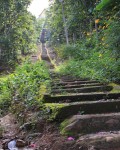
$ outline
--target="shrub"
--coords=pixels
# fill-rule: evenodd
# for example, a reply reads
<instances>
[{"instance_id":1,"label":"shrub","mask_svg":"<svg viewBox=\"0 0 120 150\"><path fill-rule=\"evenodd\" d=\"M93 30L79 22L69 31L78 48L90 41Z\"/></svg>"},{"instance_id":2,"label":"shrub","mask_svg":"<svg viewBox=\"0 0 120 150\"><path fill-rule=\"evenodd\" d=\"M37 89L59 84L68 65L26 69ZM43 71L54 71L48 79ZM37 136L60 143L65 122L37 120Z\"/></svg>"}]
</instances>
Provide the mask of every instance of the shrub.
<instances>
[{"instance_id":1,"label":"shrub","mask_svg":"<svg viewBox=\"0 0 120 150\"><path fill-rule=\"evenodd\" d=\"M7 79L1 78L0 81L0 108L1 112L0 112L2 115L3 111L3 110L7 110L10 105L11 101L11 92L9 88L7 83Z\"/></svg>"},{"instance_id":2,"label":"shrub","mask_svg":"<svg viewBox=\"0 0 120 150\"><path fill-rule=\"evenodd\" d=\"M91 52L91 57L88 58L83 60L79 60L71 59L67 61L60 65L57 69L61 74L73 74L71 75L76 76L82 78L97 79L103 81L119 81L120 67L119 68L120 60L116 61L114 57L112 57L110 52L106 52L102 53L98 52Z\"/></svg>"},{"instance_id":3,"label":"shrub","mask_svg":"<svg viewBox=\"0 0 120 150\"><path fill-rule=\"evenodd\" d=\"M43 95L47 90L48 86L49 88L50 79L48 70L45 64L41 60L41 62L32 63L29 61L27 61L22 64L23 65L18 66L13 74L9 75L8 79L0 84L1 96L0 105L3 109L6 102L9 107L11 103L18 102L22 103L24 106L25 107L29 108L33 106L37 106L39 104L43 97Z\"/></svg>"},{"instance_id":4,"label":"shrub","mask_svg":"<svg viewBox=\"0 0 120 150\"><path fill-rule=\"evenodd\" d=\"M11 88L12 93L14 94L14 98L20 100L24 100L24 102L30 104L35 103L36 99L38 101L40 98L40 88L41 86L49 84L50 76L49 78L49 73L47 68L43 62L38 62L34 63L34 64L28 61L29 62L24 63L23 65L18 67L15 72L14 76L11 76L11 80L12 79L9 83Z\"/></svg>"}]
</instances>

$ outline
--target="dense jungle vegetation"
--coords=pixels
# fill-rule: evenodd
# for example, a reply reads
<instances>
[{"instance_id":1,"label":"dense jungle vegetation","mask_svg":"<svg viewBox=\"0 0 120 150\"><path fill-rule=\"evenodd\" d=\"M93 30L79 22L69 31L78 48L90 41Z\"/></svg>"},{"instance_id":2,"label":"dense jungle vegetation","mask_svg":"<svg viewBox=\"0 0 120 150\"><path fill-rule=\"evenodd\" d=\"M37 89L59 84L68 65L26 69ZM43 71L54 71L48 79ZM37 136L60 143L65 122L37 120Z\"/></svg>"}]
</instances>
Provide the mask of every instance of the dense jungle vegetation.
<instances>
[{"instance_id":1,"label":"dense jungle vegetation","mask_svg":"<svg viewBox=\"0 0 120 150\"><path fill-rule=\"evenodd\" d=\"M55 48L59 56L60 57L65 60L57 69L60 73L65 74L72 74L79 77L96 79L108 81L119 81L120 79L120 33L119 35L120 29L120 8L119 10L120 4L120 0L103 0L99 1L93 0L89 1L83 0L78 0L74 1L70 0L65 0L61 3L57 0L52 4L47 12L47 25L51 32L50 41ZM67 28L68 36L68 43L65 39L64 29ZM65 20L63 24L63 14L65 18Z\"/></svg>"},{"instance_id":2,"label":"dense jungle vegetation","mask_svg":"<svg viewBox=\"0 0 120 150\"><path fill-rule=\"evenodd\" d=\"M17 61L18 55L20 54L24 54L29 53L33 48L34 50L35 45L34 45L36 38L34 33L35 31L34 25L35 19L27 10L28 5L30 4L30 0L21 1L15 0L6 0L8 1L1 0L0 3L0 24L1 22L0 31L0 64L9 65L9 64L14 65L15 61Z\"/></svg>"},{"instance_id":3,"label":"dense jungle vegetation","mask_svg":"<svg viewBox=\"0 0 120 150\"><path fill-rule=\"evenodd\" d=\"M50 78L49 75L48 69L43 61L39 61L33 64L30 60L30 55L38 50L36 45L37 39L40 33L42 25L42 22L36 20L35 16L32 15L27 9L31 2L31 0L23 0L25 1L19 0L1 0L0 3L0 24L1 22L0 31L0 74L1 72L0 81L0 114L2 114L4 110L8 110L10 108L14 113L17 109L18 114L20 114L20 112L24 112L25 108L31 108L31 106L35 105L37 106L42 98L44 92L46 92L46 85L48 88ZM14 102L21 102L17 105L13 105Z\"/></svg>"},{"instance_id":4,"label":"dense jungle vegetation","mask_svg":"<svg viewBox=\"0 0 120 150\"><path fill-rule=\"evenodd\" d=\"M22 102L20 105L21 108L29 104L31 108L34 101L37 105L40 101L42 93L40 89L44 89L44 93L47 85L48 86L50 82L49 72L47 68L43 62L30 63L28 59L24 62L18 61L23 59L23 56L33 53L37 50L36 45L37 39L41 30L43 26L47 29L48 33L46 42L53 47L58 55L62 60L61 64L56 67L56 71L62 74L71 74L78 77L84 78L97 79L101 81L111 81L120 82L120 13L120 0L74 0L65 0L60 2L59 0L51 0L49 8L46 11L46 19L40 18L37 19L28 12L27 9L31 1L32 0L0 0L0 24L1 22L0 31L0 69L7 67L7 68L14 67L16 68L14 72L10 75L2 75L0 79L0 109L4 108L8 108L8 106L12 106L11 100L13 99L17 100L24 101L24 105Z\"/></svg>"}]
</instances>

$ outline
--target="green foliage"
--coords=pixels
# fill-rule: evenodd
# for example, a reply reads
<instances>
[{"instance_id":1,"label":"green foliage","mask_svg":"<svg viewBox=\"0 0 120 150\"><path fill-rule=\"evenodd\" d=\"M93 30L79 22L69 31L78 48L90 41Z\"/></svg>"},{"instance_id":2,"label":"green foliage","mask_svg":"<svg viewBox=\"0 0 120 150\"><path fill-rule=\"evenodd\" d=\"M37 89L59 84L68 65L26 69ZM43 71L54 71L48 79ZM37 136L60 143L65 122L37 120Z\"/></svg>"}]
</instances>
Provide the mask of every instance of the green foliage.
<instances>
[{"instance_id":1,"label":"green foliage","mask_svg":"<svg viewBox=\"0 0 120 150\"><path fill-rule=\"evenodd\" d=\"M3 111L3 110L7 110L10 105L11 101L11 92L8 86L7 80L8 76L7 78L2 78L4 77L0 78L0 108L1 112L0 112L2 115Z\"/></svg>"},{"instance_id":2,"label":"green foliage","mask_svg":"<svg viewBox=\"0 0 120 150\"><path fill-rule=\"evenodd\" d=\"M3 1L5 0L1 0L0 3L0 24L1 22L0 31L0 52L1 50L0 57L0 63L3 64L11 64L11 61L14 62L17 60L17 56L20 54L24 54L29 53L35 48L35 31L34 22L35 18L28 12L27 13L27 8L30 3L30 0L21 1L15 0L16 1L11 0L7 1L9 0Z\"/></svg>"},{"instance_id":3,"label":"green foliage","mask_svg":"<svg viewBox=\"0 0 120 150\"><path fill-rule=\"evenodd\" d=\"M73 35L74 34L76 41L71 42L71 44L66 46L67 45L63 45L58 48L56 48L56 51L61 58L65 60L65 62L58 67L56 71L60 71L63 74L70 74L84 78L97 79L103 81L120 81L120 51L119 53L120 45L120 35L118 34L120 31L120 25L119 27L120 22L119 15L120 15L118 7L119 7L120 1L104 0L96 7L101 7L100 11L92 14L89 13L89 10L85 9L81 4L80 8L82 9L81 14L82 17L85 17L85 20L81 22L80 21L77 16L76 23L77 24L70 24L69 23L70 33L71 40L73 38L71 35ZM96 8L94 1L91 5L92 8ZM78 30L80 36L81 37L77 36L77 34ZM86 15L88 15L90 19L88 19ZM80 25L78 29L76 25ZM74 8L75 13L77 12L76 8L75 10ZM85 2L84 5L88 5ZM75 14L71 16L75 17ZM101 9L104 7L106 9ZM86 27L86 23L87 21L87 25ZM95 20L93 19L96 18Z\"/></svg>"},{"instance_id":4,"label":"green foliage","mask_svg":"<svg viewBox=\"0 0 120 150\"><path fill-rule=\"evenodd\" d=\"M40 33L44 25L45 21L45 19L43 18L38 18L35 23L36 33L37 31L37 37L40 37Z\"/></svg>"},{"instance_id":5,"label":"green foliage","mask_svg":"<svg viewBox=\"0 0 120 150\"><path fill-rule=\"evenodd\" d=\"M59 56L63 58L63 59L67 59L74 56L74 58L78 58L79 52L79 47L76 46L78 45L66 45L68 46L64 45L61 45L58 49L57 51ZM80 53L80 55L81 55L81 54Z\"/></svg>"},{"instance_id":6,"label":"green foliage","mask_svg":"<svg viewBox=\"0 0 120 150\"><path fill-rule=\"evenodd\" d=\"M9 77L12 79L11 82L9 82L11 89L14 95L14 99L19 100L25 101L23 102L26 104L31 105L40 100L41 97L40 96L41 93L40 88L41 86L45 85L47 86L49 80L50 80L48 71L43 62L37 62L33 64L29 61L27 62L21 66L18 67L15 72L14 76Z\"/></svg>"},{"instance_id":7,"label":"green foliage","mask_svg":"<svg viewBox=\"0 0 120 150\"><path fill-rule=\"evenodd\" d=\"M90 48L86 48L84 47L88 46L88 40L86 45L86 43L84 43L84 46L80 44L79 47L77 43L78 50L77 48L76 50L76 46L71 46L72 48L72 55L69 51L69 49L66 49L69 47L63 49L63 54L65 54L66 57L63 56L63 58L68 58L67 56L71 56L71 57L57 68L57 72L58 71L62 74L71 74L74 76L76 76L82 78L97 79L103 81L119 81L120 79L119 77L120 73L120 59L116 60L116 59L112 53L112 51L106 51L106 49L102 49L101 51L100 47L92 49ZM67 55L68 53L69 52L69 55ZM70 45L69 46L70 48ZM65 51L67 52L64 52Z\"/></svg>"},{"instance_id":8,"label":"green foliage","mask_svg":"<svg viewBox=\"0 0 120 150\"><path fill-rule=\"evenodd\" d=\"M111 20L107 23L109 23L109 28L104 31L105 35L105 44L107 45L106 49L110 49L112 52L113 57L117 59L120 59L120 34L118 34L120 31L120 27L119 23L120 25L120 19L118 18L113 19L115 20Z\"/></svg>"},{"instance_id":9,"label":"green foliage","mask_svg":"<svg viewBox=\"0 0 120 150\"><path fill-rule=\"evenodd\" d=\"M110 4L112 0L103 0L99 3L100 4L96 6L96 10L100 10L106 7Z\"/></svg>"},{"instance_id":10,"label":"green foliage","mask_svg":"<svg viewBox=\"0 0 120 150\"><path fill-rule=\"evenodd\" d=\"M0 106L3 110L4 106L4 104L7 104L8 107L10 104L15 104L20 105L20 111L25 109L26 108L30 108L34 106L40 105L43 97L43 94L47 91L46 86L48 89L50 81L49 73L47 68L43 62L40 62L32 63L28 60L20 66L18 67L17 68L13 74L9 75L9 78L5 81L1 82L1 97ZM14 108L12 109L14 110L18 109L18 107L16 108ZM13 105L13 107L16 106L14 105ZM11 103L8 103L9 102Z\"/></svg>"},{"instance_id":11,"label":"green foliage","mask_svg":"<svg viewBox=\"0 0 120 150\"><path fill-rule=\"evenodd\" d=\"M55 0L55 2L50 5L50 7L47 13L47 26L50 30L51 32L51 36L50 41L55 44L65 43L65 34L64 30L65 24L68 30L69 39L69 43L70 41L72 43L79 39L83 39L85 37L85 33L93 29L94 25L93 26L94 21L94 17L92 14L94 8L96 3L96 0L87 1L85 0L79 1L81 0L72 1L74 0L66 0L61 3L57 0ZM63 20L63 14L64 14L66 23Z\"/></svg>"},{"instance_id":12,"label":"green foliage","mask_svg":"<svg viewBox=\"0 0 120 150\"><path fill-rule=\"evenodd\" d=\"M86 38L88 39L81 41L83 42L76 42L76 44L66 45L60 45L60 46L55 48L56 51L59 56L60 57L64 59L74 58L74 59L78 60L82 60L87 58L90 57L91 53L91 50L95 48L95 42L97 41L90 38Z\"/></svg>"},{"instance_id":13,"label":"green foliage","mask_svg":"<svg viewBox=\"0 0 120 150\"><path fill-rule=\"evenodd\" d=\"M119 0L101 0L101 2L96 6L96 10L109 10L109 12L112 8L116 9L117 7L117 10L118 8L119 10L120 2ZM115 8L114 8L114 7L115 7Z\"/></svg>"}]
</instances>

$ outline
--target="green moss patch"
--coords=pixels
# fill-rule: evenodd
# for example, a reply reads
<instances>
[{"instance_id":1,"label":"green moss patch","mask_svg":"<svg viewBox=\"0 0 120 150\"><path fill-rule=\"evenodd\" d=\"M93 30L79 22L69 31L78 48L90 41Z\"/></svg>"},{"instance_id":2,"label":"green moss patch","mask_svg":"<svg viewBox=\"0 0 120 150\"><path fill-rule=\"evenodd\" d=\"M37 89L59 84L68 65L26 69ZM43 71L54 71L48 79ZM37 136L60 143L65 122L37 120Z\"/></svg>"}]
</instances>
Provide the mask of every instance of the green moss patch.
<instances>
[{"instance_id":1,"label":"green moss patch","mask_svg":"<svg viewBox=\"0 0 120 150\"><path fill-rule=\"evenodd\" d=\"M46 102L45 107L46 111L49 113L49 117L48 120L55 120L58 115L60 111L65 105L63 104L47 103Z\"/></svg>"},{"instance_id":2,"label":"green moss patch","mask_svg":"<svg viewBox=\"0 0 120 150\"><path fill-rule=\"evenodd\" d=\"M64 128L70 124L70 120L68 119L64 120L60 125L60 132L62 135L73 136L75 134L71 131L64 130L66 129Z\"/></svg>"},{"instance_id":3,"label":"green moss patch","mask_svg":"<svg viewBox=\"0 0 120 150\"><path fill-rule=\"evenodd\" d=\"M113 87L113 88L110 93L120 93L120 85L115 83L110 83L109 85Z\"/></svg>"}]
</instances>

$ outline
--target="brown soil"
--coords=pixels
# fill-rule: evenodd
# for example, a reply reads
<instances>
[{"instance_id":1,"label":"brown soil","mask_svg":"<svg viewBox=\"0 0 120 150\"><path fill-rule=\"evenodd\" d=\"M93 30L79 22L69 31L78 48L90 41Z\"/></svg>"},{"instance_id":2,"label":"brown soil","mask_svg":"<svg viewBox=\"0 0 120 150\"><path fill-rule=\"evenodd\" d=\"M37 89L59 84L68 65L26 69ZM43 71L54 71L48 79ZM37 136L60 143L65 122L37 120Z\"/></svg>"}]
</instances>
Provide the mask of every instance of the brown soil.
<instances>
[{"instance_id":1,"label":"brown soil","mask_svg":"<svg viewBox=\"0 0 120 150\"><path fill-rule=\"evenodd\" d=\"M43 150L55 150L53 149L59 150L55 148L56 146L59 147L59 144L56 143L64 143L67 139L67 137L62 137L59 132L58 129L57 125L49 123L45 123L44 121L44 127L43 125L42 127L40 122L38 129L41 130L42 131L40 135L39 137L39 135L30 139L29 138L30 142L35 143L36 147L36 149ZM19 125L16 120L14 115L10 114L9 114L1 118L0 119L1 123L1 127L4 128L3 136L2 137L0 141L0 150L2 149L2 144L5 140L9 139L13 139L17 134L18 138L18 139L22 139L23 141L28 142L27 136L34 134L33 131L26 132L24 131L19 132L20 130ZM26 147L26 150L30 148L28 148ZM43 127L41 128L43 129L39 129L39 128ZM21 148L20 150L22 150Z\"/></svg>"}]
</instances>

